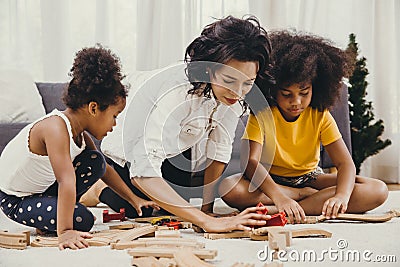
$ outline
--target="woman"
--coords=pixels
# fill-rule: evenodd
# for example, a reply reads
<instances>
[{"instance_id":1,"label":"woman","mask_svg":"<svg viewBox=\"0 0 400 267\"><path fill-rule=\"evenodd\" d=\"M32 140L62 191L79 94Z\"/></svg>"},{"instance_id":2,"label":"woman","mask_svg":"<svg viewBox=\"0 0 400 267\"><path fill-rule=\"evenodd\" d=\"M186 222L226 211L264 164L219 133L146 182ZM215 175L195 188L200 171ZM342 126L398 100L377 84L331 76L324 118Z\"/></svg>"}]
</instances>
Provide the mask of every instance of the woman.
<instances>
[{"instance_id":1,"label":"woman","mask_svg":"<svg viewBox=\"0 0 400 267\"><path fill-rule=\"evenodd\" d=\"M204 182L207 184L216 181L221 175L230 158L234 134L239 118L246 106L243 102L244 97L253 87L254 83L270 79L268 72L271 48L267 34L255 18L239 19L230 16L206 26L200 35L186 49L185 62L186 77L180 65L157 72L132 94L127 108L120 117L123 122L119 122L113 133L109 134L102 142L102 152L110 158L119 173L135 193L140 190L164 209L201 227L208 232L218 232L236 230L249 230L248 225L263 225L269 217L255 213L259 208L249 208L236 216L229 218L215 218L203 212L211 212L214 195L213 187L204 189L202 211L193 207L176 193L162 177L161 166L163 161L181 153L199 143L205 143L205 155L210 162L205 170ZM129 208L124 201L109 189L103 189L100 194L100 200L116 210L121 207ZM130 213L131 218L138 215Z\"/></svg>"}]
</instances>

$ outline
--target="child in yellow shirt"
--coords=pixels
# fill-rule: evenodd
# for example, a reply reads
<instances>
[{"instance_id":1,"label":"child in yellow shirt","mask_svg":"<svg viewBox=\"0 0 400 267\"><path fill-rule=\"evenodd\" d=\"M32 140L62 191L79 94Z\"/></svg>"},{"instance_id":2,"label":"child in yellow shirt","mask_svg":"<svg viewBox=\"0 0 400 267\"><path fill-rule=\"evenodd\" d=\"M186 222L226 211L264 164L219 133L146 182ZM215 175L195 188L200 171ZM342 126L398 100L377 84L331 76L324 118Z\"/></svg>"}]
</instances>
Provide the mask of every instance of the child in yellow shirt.
<instances>
[{"instance_id":1,"label":"child in yellow shirt","mask_svg":"<svg viewBox=\"0 0 400 267\"><path fill-rule=\"evenodd\" d=\"M273 49L272 57L274 62L271 74L275 77L276 83L270 90L270 94L267 98L270 106L255 114L250 114L243 140L247 146L242 151L242 162L245 166L243 174L234 175L222 181L219 190L223 200L232 206L241 209L255 205L259 202L269 205L275 205L276 209L269 209L272 213L284 211L292 222L300 222L305 220L305 215L317 215L321 214L334 218L340 213L361 213L376 208L387 199L388 191L387 186L380 180L357 176L355 166L332 116L328 110L335 102L342 87L341 81L349 71L345 52L335 47L327 40L316 36L285 31L271 32L270 38ZM337 173L324 174L318 166L320 158L320 142L324 146L337 169Z\"/></svg>"}]
</instances>

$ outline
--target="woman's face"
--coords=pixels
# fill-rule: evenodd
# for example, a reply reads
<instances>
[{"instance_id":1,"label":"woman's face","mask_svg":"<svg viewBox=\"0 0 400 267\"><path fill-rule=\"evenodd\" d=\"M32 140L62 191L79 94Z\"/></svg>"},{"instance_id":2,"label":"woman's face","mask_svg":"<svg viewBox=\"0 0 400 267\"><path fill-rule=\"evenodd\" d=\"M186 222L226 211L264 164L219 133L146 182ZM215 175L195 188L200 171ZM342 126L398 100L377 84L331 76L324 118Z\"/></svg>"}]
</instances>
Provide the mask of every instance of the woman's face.
<instances>
[{"instance_id":1,"label":"woman's face","mask_svg":"<svg viewBox=\"0 0 400 267\"><path fill-rule=\"evenodd\" d=\"M258 62L249 61L245 62L232 59L225 64L220 68L216 70L214 76L209 69L211 85L214 94L217 99L218 100L226 105L232 105L236 103L239 99L243 99L245 96L251 89L257 76L258 68Z\"/></svg>"}]
</instances>

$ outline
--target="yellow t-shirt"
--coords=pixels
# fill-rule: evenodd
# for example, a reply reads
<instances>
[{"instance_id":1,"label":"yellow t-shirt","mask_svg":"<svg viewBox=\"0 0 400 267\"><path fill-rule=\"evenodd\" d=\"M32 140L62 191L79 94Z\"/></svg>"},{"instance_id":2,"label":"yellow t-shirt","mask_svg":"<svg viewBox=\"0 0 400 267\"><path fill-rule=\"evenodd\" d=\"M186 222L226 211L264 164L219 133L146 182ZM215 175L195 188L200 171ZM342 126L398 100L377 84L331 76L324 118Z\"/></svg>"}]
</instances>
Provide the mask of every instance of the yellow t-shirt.
<instances>
[{"instance_id":1,"label":"yellow t-shirt","mask_svg":"<svg viewBox=\"0 0 400 267\"><path fill-rule=\"evenodd\" d=\"M247 124L245 132L242 138L254 141L263 145L263 149L260 161L267 169L271 174L288 177L299 176L312 171L317 167L320 159L320 143L325 146L337 141L341 136L336 123L332 116L328 110L321 112L316 109L309 107L302 112L297 120L293 122L289 122L284 119L277 107L272 107L259 112L256 116L250 115Z\"/></svg>"}]
</instances>

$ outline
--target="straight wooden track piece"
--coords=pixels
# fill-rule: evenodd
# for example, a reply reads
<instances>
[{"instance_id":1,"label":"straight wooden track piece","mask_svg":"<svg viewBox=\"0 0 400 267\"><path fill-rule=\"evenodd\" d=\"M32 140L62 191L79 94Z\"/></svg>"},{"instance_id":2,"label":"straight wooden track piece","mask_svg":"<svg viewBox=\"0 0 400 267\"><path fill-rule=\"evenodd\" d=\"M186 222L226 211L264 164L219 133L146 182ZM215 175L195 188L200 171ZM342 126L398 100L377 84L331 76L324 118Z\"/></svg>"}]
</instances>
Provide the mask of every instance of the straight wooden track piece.
<instances>
[{"instance_id":1,"label":"straight wooden track piece","mask_svg":"<svg viewBox=\"0 0 400 267\"><path fill-rule=\"evenodd\" d=\"M204 233L204 237L207 239L215 240L220 239L224 239L243 238L249 238L250 236L250 232L248 231L232 231L234 232L220 233Z\"/></svg>"},{"instance_id":2,"label":"straight wooden track piece","mask_svg":"<svg viewBox=\"0 0 400 267\"><path fill-rule=\"evenodd\" d=\"M21 233L12 233L5 231L0 231L0 247L12 249L17 249L21 250L26 249L27 245L30 244L30 233L29 231L25 231Z\"/></svg>"},{"instance_id":3,"label":"straight wooden track piece","mask_svg":"<svg viewBox=\"0 0 400 267\"><path fill-rule=\"evenodd\" d=\"M142 247L149 247L153 246L170 248L173 247L189 247L195 249L201 249L205 247L205 244L203 243L198 242L194 240L189 240L189 242L185 241L185 239L181 238L142 238L144 239L127 242L124 242L112 243L111 246L112 249L118 249L118 250L122 249Z\"/></svg>"},{"instance_id":4,"label":"straight wooden track piece","mask_svg":"<svg viewBox=\"0 0 400 267\"><path fill-rule=\"evenodd\" d=\"M191 249L185 248L183 249L177 250L173 255L176 262L178 266L193 267L214 267L215 265L203 261L193 253Z\"/></svg>"},{"instance_id":5,"label":"straight wooden track piece","mask_svg":"<svg viewBox=\"0 0 400 267\"><path fill-rule=\"evenodd\" d=\"M129 254L134 257L144 257L151 256L158 257L173 258L175 252L181 250L180 248L168 248L146 247L141 247L143 248L138 248L128 249L128 254ZM193 250L194 254L201 259L212 259L216 257L217 255L217 250L212 250L200 249L198 250Z\"/></svg>"},{"instance_id":6,"label":"straight wooden track piece","mask_svg":"<svg viewBox=\"0 0 400 267\"><path fill-rule=\"evenodd\" d=\"M253 267L256 265L248 263L236 262L238 263L234 263L231 267Z\"/></svg>"},{"instance_id":7,"label":"straight wooden track piece","mask_svg":"<svg viewBox=\"0 0 400 267\"><path fill-rule=\"evenodd\" d=\"M269 232L277 231L280 232L290 232L292 238L311 237L317 237L328 238L332 237L332 233L328 231L322 229L314 228L292 229L285 229L286 231L281 230L277 229L272 229L269 227L264 227L253 230L251 233L249 237L253 240L260 241L268 240L269 238L268 236ZM286 245L289 246L291 245Z\"/></svg>"},{"instance_id":8,"label":"straight wooden track piece","mask_svg":"<svg viewBox=\"0 0 400 267\"><path fill-rule=\"evenodd\" d=\"M158 238L179 238L181 235L179 230L156 230L155 233L155 237Z\"/></svg>"},{"instance_id":9,"label":"straight wooden track piece","mask_svg":"<svg viewBox=\"0 0 400 267\"><path fill-rule=\"evenodd\" d=\"M339 220L350 221L357 221L362 222L379 223L386 222L392 219L392 218L399 217L400 215L400 211L395 209L392 209L391 211L385 214L380 215L360 214L356 214L342 213L338 214L336 218L330 218L329 221L335 221ZM328 220L325 215L320 215L318 216L306 216L306 224L312 224L322 222Z\"/></svg>"},{"instance_id":10,"label":"straight wooden track piece","mask_svg":"<svg viewBox=\"0 0 400 267\"><path fill-rule=\"evenodd\" d=\"M283 263L279 262L270 262L272 263L268 263L264 264L264 267L283 267Z\"/></svg>"}]
</instances>

